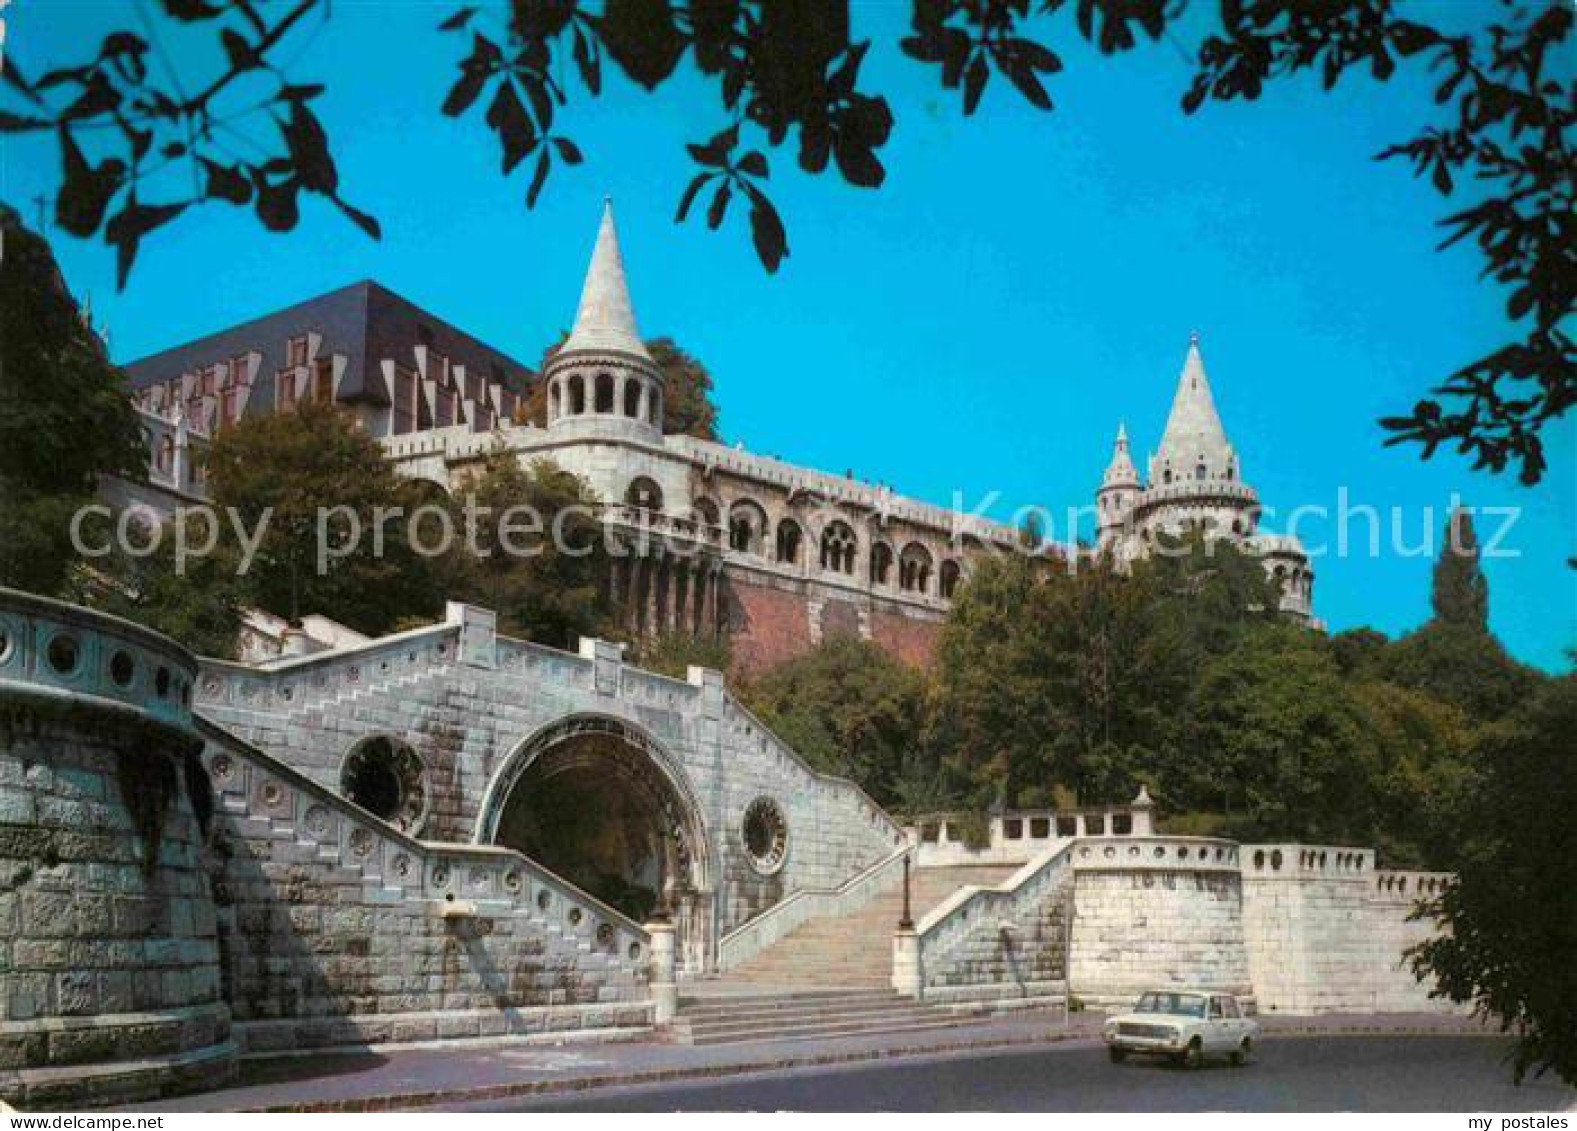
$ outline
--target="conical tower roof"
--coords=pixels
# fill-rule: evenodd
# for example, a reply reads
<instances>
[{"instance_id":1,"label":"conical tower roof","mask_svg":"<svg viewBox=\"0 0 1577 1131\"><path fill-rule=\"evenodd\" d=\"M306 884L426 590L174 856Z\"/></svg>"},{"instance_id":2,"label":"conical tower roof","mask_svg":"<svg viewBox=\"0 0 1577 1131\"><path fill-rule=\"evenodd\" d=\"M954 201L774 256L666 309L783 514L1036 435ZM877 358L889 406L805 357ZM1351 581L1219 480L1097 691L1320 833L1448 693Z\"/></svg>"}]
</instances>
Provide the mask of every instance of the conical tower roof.
<instances>
[{"instance_id":1,"label":"conical tower roof","mask_svg":"<svg viewBox=\"0 0 1577 1131\"><path fill-rule=\"evenodd\" d=\"M605 201L597 236L571 334L559 352L560 356L577 351L617 351L651 361L638 330L628 289L623 261L613 217L611 198Z\"/></svg>"},{"instance_id":2,"label":"conical tower roof","mask_svg":"<svg viewBox=\"0 0 1577 1131\"><path fill-rule=\"evenodd\" d=\"M1139 482L1138 472L1131 458L1125 424L1120 423L1115 440L1112 458L1103 476L1102 487L1137 486Z\"/></svg>"},{"instance_id":3,"label":"conical tower roof","mask_svg":"<svg viewBox=\"0 0 1577 1131\"><path fill-rule=\"evenodd\" d=\"M1170 467L1181 476L1193 477L1192 468L1204 465L1213 478L1234 464L1232 449L1217 412L1199 348L1198 335L1194 334L1191 339L1165 428L1153 466Z\"/></svg>"}]
</instances>

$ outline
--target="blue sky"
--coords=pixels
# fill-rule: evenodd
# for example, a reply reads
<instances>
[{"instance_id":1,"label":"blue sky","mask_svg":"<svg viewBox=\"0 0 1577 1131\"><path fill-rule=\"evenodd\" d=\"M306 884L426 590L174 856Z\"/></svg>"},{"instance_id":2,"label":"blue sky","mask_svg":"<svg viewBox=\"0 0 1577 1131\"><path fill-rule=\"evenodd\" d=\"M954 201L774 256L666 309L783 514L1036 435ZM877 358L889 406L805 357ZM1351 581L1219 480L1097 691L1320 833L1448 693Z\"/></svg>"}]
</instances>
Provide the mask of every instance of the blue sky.
<instances>
[{"instance_id":1,"label":"blue sky","mask_svg":"<svg viewBox=\"0 0 1577 1131\"><path fill-rule=\"evenodd\" d=\"M111 328L115 358L124 361L366 276L531 363L572 317L603 194L613 195L639 317L645 333L673 335L714 373L727 439L805 464L893 483L901 492L947 505L959 491L969 508L996 491L998 518L1035 503L1059 513L1090 500L1122 418L1140 459L1157 443L1190 331L1198 329L1217 401L1247 478L1276 512L1348 498L1400 514L1407 546L1437 535L1453 492L1475 506L1519 509L1501 545L1517 556L1487 561L1494 629L1520 658L1554 669L1577 638L1577 585L1564 560L1577 550L1577 419L1548 430L1550 473L1536 490L1479 472L1446 452L1423 464L1413 448L1383 448L1377 417L1404 410L1432 383L1508 339L1501 292L1479 283L1472 248L1434 251L1445 203L1401 165L1369 159L1434 116L1425 83L1348 81L1330 95L1299 79L1252 105L1210 105L1191 119L1177 109L1197 28L1116 61L1094 57L1065 20L1057 31L1067 70L1051 81L1055 113L1033 111L996 78L972 120L929 71L897 54L905 5L855 3L856 33L875 37L866 83L887 93L899 122L882 154L889 180L875 193L797 173L790 148L769 154L792 253L775 278L756 264L742 212L717 233L671 221L690 170L682 149L725 124L708 87L690 76L652 97L615 78L600 100L576 99L560 123L589 156L583 167L559 170L534 213L524 209L527 168L501 179L496 145L477 115L457 122L437 113L464 42L431 31L454 4L335 2L327 24L306 29L291 77L330 85L317 107L332 135L345 196L383 221L384 240L370 242L329 207L312 200L292 235L268 236L247 213L217 207L195 211L147 243L124 293L115 293L111 250L58 235L55 245L70 284ZM1369 624L1394 636L1426 620L1431 556L1395 553L1385 537L1381 554L1319 559L1315 609L1334 630ZM78 55L74 45L133 21L130 4L16 0L7 45L31 73ZM34 215L31 197L54 186L53 147L32 139L4 143L0 197ZM167 38L171 55L201 64L184 39ZM1333 537L1334 525L1307 525L1305 542ZM1504 520L1484 517L1481 537Z\"/></svg>"}]
</instances>

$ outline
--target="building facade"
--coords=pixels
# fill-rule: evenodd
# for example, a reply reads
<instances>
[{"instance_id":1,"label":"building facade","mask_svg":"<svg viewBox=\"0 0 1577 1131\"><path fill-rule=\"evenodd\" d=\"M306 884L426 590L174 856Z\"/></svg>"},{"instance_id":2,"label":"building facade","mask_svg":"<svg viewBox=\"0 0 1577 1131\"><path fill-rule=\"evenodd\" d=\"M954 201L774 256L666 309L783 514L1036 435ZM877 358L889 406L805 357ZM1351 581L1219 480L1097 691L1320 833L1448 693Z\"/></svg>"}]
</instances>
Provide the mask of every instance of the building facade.
<instances>
[{"instance_id":1,"label":"building facade","mask_svg":"<svg viewBox=\"0 0 1577 1131\"><path fill-rule=\"evenodd\" d=\"M1028 548L1015 527L899 495L892 489L662 429L664 378L641 339L610 205L601 219L572 332L538 375L369 282L133 363L128 367L154 443L153 483L180 494L201 495L199 450L214 430L250 413L285 410L305 397L331 399L348 407L380 442L399 473L455 492L501 445L525 464L545 458L581 477L599 497L616 546L611 593L627 631L640 637L676 631L729 636L737 670L758 670L804 652L833 633L855 634L914 664L926 664L958 584L983 553L1029 552L1058 557L1090 554L1090 547L1048 543ZM1281 586L1283 611L1306 622L1312 618L1312 572L1299 545L1257 531L1258 502L1221 427L1195 340L1190 345L1162 443L1141 482L1122 432L1096 498L1097 544L1125 563L1154 550L1162 533L1198 528L1252 548ZM519 420L520 392L544 381L546 416L541 427Z\"/></svg>"}]
</instances>

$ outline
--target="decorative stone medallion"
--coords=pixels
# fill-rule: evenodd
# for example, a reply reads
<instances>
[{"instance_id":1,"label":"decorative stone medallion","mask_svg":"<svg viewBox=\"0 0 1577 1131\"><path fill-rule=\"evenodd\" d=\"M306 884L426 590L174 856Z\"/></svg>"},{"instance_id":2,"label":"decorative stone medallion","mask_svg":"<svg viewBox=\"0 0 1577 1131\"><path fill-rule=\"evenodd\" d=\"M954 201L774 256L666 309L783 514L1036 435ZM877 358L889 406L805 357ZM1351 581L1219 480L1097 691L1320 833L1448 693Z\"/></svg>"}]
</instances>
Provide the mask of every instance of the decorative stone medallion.
<instances>
[{"instance_id":1,"label":"decorative stone medallion","mask_svg":"<svg viewBox=\"0 0 1577 1131\"><path fill-rule=\"evenodd\" d=\"M760 796L746 808L741 828L747 859L754 870L763 875L773 874L780 870L785 862L788 844L788 832L786 819L779 804L770 797Z\"/></svg>"}]
</instances>

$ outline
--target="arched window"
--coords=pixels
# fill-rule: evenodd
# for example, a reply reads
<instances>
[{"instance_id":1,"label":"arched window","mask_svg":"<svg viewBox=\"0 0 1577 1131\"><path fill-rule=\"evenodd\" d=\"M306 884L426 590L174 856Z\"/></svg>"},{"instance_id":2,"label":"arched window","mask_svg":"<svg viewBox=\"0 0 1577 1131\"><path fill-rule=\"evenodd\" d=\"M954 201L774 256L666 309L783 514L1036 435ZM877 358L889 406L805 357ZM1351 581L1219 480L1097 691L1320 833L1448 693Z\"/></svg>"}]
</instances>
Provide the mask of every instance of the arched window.
<instances>
[{"instance_id":1,"label":"arched window","mask_svg":"<svg viewBox=\"0 0 1577 1131\"><path fill-rule=\"evenodd\" d=\"M615 409L614 381L611 374L603 372L596 375L595 394L595 412L603 414L612 414Z\"/></svg>"},{"instance_id":2,"label":"arched window","mask_svg":"<svg viewBox=\"0 0 1577 1131\"><path fill-rule=\"evenodd\" d=\"M713 529L721 527L720 511L717 503L708 497L703 496L696 499L693 504L693 509L698 521Z\"/></svg>"},{"instance_id":3,"label":"arched window","mask_svg":"<svg viewBox=\"0 0 1577 1131\"><path fill-rule=\"evenodd\" d=\"M884 541L878 541L872 544L870 552L870 572L871 580L874 585L885 586L890 584L894 557L891 547Z\"/></svg>"},{"instance_id":4,"label":"arched window","mask_svg":"<svg viewBox=\"0 0 1577 1131\"><path fill-rule=\"evenodd\" d=\"M1163 482L1169 485L1172 481L1172 473L1169 467L1163 471Z\"/></svg>"},{"instance_id":5,"label":"arched window","mask_svg":"<svg viewBox=\"0 0 1577 1131\"><path fill-rule=\"evenodd\" d=\"M918 542L911 542L902 551L899 564L900 586L906 592L925 593L929 591L930 578L933 566L933 559L929 550Z\"/></svg>"},{"instance_id":6,"label":"arched window","mask_svg":"<svg viewBox=\"0 0 1577 1131\"><path fill-rule=\"evenodd\" d=\"M648 423L655 427L662 427L663 415L662 394L654 388L648 396Z\"/></svg>"},{"instance_id":7,"label":"arched window","mask_svg":"<svg viewBox=\"0 0 1577 1131\"><path fill-rule=\"evenodd\" d=\"M643 511L658 512L663 511L663 496L660 486L649 477L641 476L631 481L625 493L625 500L627 504Z\"/></svg>"},{"instance_id":8,"label":"arched window","mask_svg":"<svg viewBox=\"0 0 1577 1131\"><path fill-rule=\"evenodd\" d=\"M569 410L571 415L580 415L586 411L585 378L580 374L574 374L569 377L570 399L570 405Z\"/></svg>"},{"instance_id":9,"label":"arched window","mask_svg":"<svg viewBox=\"0 0 1577 1131\"><path fill-rule=\"evenodd\" d=\"M939 574L940 588L940 594L943 599L951 600L954 596L961 578L961 572L959 564L955 560L947 559L941 565Z\"/></svg>"},{"instance_id":10,"label":"arched window","mask_svg":"<svg viewBox=\"0 0 1577 1131\"><path fill-rule=\"evenodd\" d=\"M550 383L549 389L550 405L550 419L555 419L563 415L563 395L562 380L555 380Z\"/></svg>"},{"instance_id":11,"label":"arched window","mask_svg":"<svg viewBox=\"0 0 1577 1131\"><path fill-rule=\"evenodd\" d=\"M1195 479L1199 481L1204 481L1207 477L1207 469L1205 463L1200 463L1196 465L1195 474Z\"/></svg>"},{"instance_id":12,"label":"arched window","mask_svg":"<svg viewBox=\"0 0 1577 1131\"><path fill-rule=\"evenodd\" d=\"M778 524L776 536L776 559L780 562L794 564L799 563L802 532L798 524L792 519L784 519Z\"/></svg>"},{"instance_id":13,"label":"arched window","mask_svg":"<svg viewBox=\"0 0 1577 1131\"><path fill-rule=\"evenodd\" d=\"M729 547L736 551L760 555L762 551L767 522L765 514L760 506L749 500L740 500L731 506L729 514Z\"/></svg>"},{"instance_id":14,"label":"arched window","mask_svg":"<svg viewBox=\"0 0 1577 1131\"><path fill-rule=\"evenodd\" d=\"M626 378L624 387L623 408L623 415L633 419L638 419L640 414L640 405L641 383L637 378Z\"/></svg>"},{"instance_id":15,"label":"arched window","mask_svg":"<svg viewBox=\"0 0 1577 1131\"><path fill-rule=\"evenodd\" d=\"M853 575L857 541L853 530L844 522L838 520L830 523L823 531L820 548L820 561L823 569Z\"/></svg>"}]
</instances>

